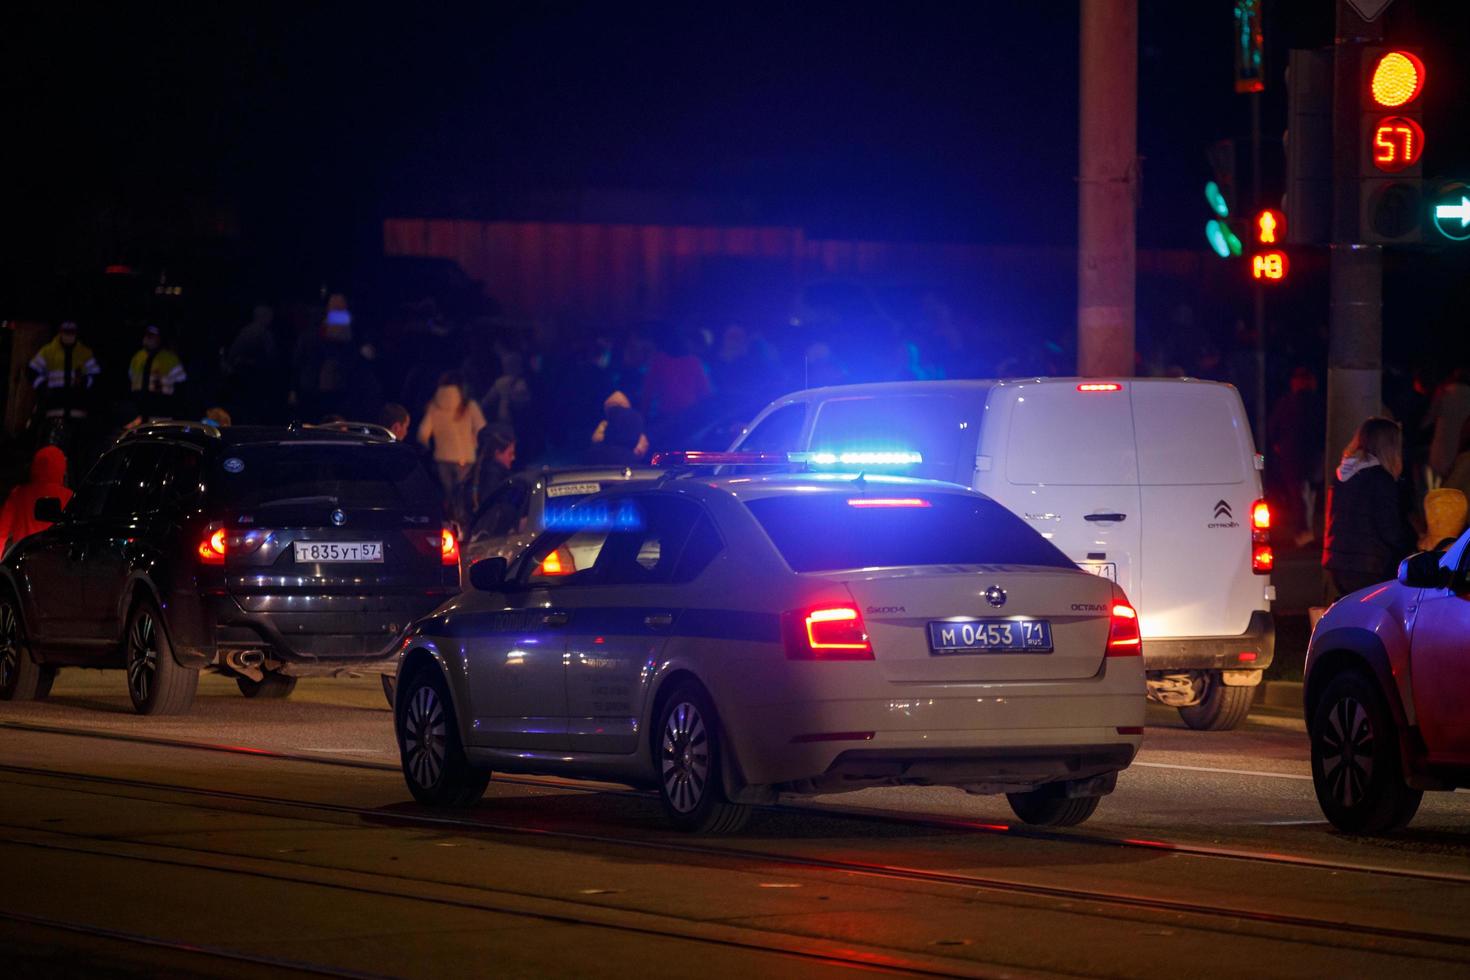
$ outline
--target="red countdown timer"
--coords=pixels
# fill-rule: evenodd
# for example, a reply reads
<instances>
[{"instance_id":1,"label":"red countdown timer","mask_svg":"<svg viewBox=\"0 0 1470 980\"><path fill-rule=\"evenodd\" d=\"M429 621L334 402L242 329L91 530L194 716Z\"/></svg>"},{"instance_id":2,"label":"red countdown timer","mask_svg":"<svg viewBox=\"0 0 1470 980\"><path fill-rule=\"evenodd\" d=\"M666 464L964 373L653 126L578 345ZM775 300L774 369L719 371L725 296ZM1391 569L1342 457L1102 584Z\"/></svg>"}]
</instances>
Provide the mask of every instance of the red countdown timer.
<instances>
[{"instance_id":1,"label":"red countdown timer","mask_svg":"<svg viewBox=\"0 0 1470 980\"><path fill-rule=\"evenodd\" d=\"M1374 130L1371 149L1373 162L1381 172L1398 172L1417 163L1422 156L1424 141L1424 132L1420 125L1412 119L1400 116L1391 116L1381 119Z\"/></svg>"},{"instance_id":2,"label":"red countdown timer","mask_svg":"<svg viewBox=\"0 0 1470 980\"><path fill-rule=\"evenodd\" d=\"M1257 280L1268 281L1281 281L1286 278L1289 265L1286 254L1278 250L1271 250L1256 254L1252 258L1251 269L1252 277Z\"/></svg>"}]
</instances>

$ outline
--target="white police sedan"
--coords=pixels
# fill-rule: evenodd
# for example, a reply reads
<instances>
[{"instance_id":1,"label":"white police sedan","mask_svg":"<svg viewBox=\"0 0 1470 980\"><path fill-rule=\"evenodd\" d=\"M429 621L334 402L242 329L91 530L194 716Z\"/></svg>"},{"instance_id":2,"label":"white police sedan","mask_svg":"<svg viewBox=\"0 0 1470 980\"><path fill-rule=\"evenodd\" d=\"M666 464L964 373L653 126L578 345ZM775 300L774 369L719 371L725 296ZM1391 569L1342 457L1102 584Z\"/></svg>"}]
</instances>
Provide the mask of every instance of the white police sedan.
<instances>
[{"instance_id":1,"label":"white police sedan","mask_svg":"<svg viewBox=\"0 0 1470 980\"><path fill-rule=\"evenodd\" d=\"M953 786L975 793L1005 793L1018 817L1033 824L1068 825L1087 819L1138 750L1144 718L1144 679L1137 616L1116 584L1082 571L1025 523L985 496L950 484L895 478L790 473L764 476L676 477L622 487L579 505L577 525L546 532L515 560L485 559L470 571L475 587L416 625L402 647L395 721L404 774L414 798L429 805L468 805L481 798L492 770L604 779L657 788L674 825L696 832L729 832L743 824L751 804L772 802L781 794L816 794L887 785Z\"/></svg>"}]
</instances>

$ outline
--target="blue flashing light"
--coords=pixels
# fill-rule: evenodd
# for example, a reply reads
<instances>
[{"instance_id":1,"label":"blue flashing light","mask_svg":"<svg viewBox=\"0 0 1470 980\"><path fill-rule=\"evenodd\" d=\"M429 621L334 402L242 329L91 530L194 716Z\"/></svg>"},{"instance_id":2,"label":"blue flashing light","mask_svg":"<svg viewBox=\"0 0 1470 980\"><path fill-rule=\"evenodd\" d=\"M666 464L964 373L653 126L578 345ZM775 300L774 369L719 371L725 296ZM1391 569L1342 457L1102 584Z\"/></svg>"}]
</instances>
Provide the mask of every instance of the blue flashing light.
<instances>
[{"instance_id":1,"label":"blue flashing light","mask_svg":"<svg viewBox=\"0 0 1470 980\"><path fill-rule=\"evenodd\" d=\"M814 451L789 453L788 457L791 462L800 462L818 466L910 466L922 463L922 454L914 451L846 451L842 452Z\"/></svg>"},{"instance_id":2,"label":"blue flashing light","mask_svg":"<svg viewBox=\"0 0 1470 980\"><path fill-rule=\"evenodd\" d=\"M563 531L581 531L596 530L629 531L643 529L643 520L633 501L623 500L612 506L605 500L572 507L548 507L543 515L543 523L546 530Z\"/></svg>"}]
</instances>

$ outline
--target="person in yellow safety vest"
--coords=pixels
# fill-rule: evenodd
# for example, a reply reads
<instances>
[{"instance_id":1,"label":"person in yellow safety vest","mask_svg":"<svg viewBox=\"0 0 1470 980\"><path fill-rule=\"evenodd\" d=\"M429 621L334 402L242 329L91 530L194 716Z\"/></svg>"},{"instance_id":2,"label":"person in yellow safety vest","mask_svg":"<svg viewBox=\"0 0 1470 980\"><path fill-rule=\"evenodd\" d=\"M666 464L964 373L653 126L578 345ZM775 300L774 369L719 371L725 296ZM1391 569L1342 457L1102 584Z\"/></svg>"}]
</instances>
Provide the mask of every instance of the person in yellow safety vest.
<instances>
[{"instance_id":1,"label":"person in yellow safety vest","mask_svg":"<svg viewBox=\"0 0 1470 980\"><path fill-rule=\"evenodd\" d=\"M69 320L62 323L55 338L40 348L28 366L33 375L33 385L40 393L41 406L48 418L85 418L87 413L84 395L90 389L101 370L92 352L86 345L79 342L77 324Z\"/></svg>"},{"instance_id":2,"label":"person in yellow safety vest","mask_svg":"<svg viewBox=\"0 0 1470 980\"><path fill-rule=\"evenodd\" d=\"M129 367L130 390L134 393L139 414L146 418L167 418L176 416L175 401L177 386L187 380L187 375L180 359L174 351L163 347L160 329L151 324L146 327L142 341L142 347L132 358Z\"/></svg>"}]
</instances>

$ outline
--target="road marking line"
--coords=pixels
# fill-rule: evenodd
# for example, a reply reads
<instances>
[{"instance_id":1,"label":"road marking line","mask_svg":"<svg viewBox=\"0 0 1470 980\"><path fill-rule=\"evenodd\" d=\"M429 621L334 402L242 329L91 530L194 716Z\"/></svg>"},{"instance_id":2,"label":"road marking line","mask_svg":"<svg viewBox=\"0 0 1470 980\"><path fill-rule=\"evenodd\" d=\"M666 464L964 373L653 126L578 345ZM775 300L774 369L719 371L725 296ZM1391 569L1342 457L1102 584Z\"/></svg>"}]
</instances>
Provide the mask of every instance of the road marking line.
<instances>
[{"instance_id":1,"label":"road marking line","mask_svg":"<svg viewBox=\"0 0 1470 980\"><path fill-rule=\"evenodd\" d=\"M1134 761L1133 766L1199 772L1216 773L1274 778L1311 781L1311 774L1298 774L1227 768L1209 767Z\"/></svg>"}]
</instances>

